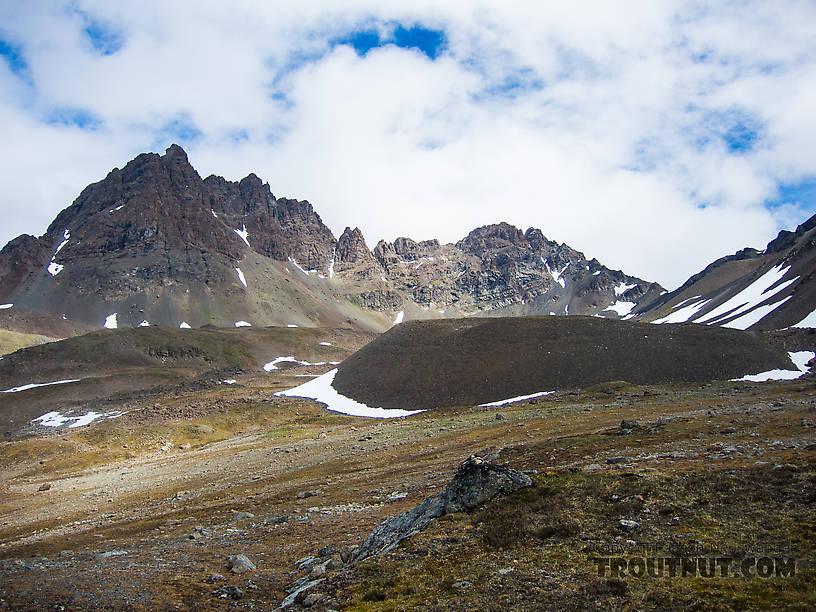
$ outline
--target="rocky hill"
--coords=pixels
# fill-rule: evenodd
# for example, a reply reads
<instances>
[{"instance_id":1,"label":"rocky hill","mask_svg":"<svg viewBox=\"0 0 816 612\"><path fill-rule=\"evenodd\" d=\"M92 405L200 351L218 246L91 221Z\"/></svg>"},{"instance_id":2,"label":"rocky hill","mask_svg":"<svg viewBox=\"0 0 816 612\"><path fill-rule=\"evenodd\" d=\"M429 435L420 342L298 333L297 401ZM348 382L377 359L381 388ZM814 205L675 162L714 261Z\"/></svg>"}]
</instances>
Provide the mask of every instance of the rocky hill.
<instances>
[{"instance_id":1,"label":"rocky hill","mask_svg":"<svg viewBox=\"0 0 816 612\"><path fill-rule=\"evenodd\" d=\"M608 268L566 245L548 240L539 229L520 230L505 223L478 228L456 244L398 238L392 244L381 241L371 251L359 229L347 228L337 240L309 202L274 197L269 185L253 174L235 183L214 175L201 179L180 147L173 144L164 155L145 153L83 190L73 204L60 213L42 236L18 236L0 251L0 303L7 308L24 309L93 328L120 326L285 325L327 326L348 325L371 330L386 330L395 320L475 315L594 314L618 319L659 297L662 287Z\"/></svg>"},{"instance_id":2,"label":"rocky hill","mask_svg":"<svg viewBox=\"0 0 816 612\"><path fill-rule=\"evenodd\" d=\"M761 251L747 248L713 262L673 292L664 295L651 304L643 303L633 311L639 320L663 323L694 322L743 329L767 330L794 327L816 327L816 215L793 231L783 231Z\"/></svg>"},{"instance_id":3,"label":"rocky hill","mask_svg":"<svg viewBox=\"0 0 816 612\"><path fill-rule=\"evenodd\" d=\"M759 335L743 331L694 325L662 326L581 316L495 318L443 321L414 321L401 325L376 338L341 363L331 385L340 393L366 405L395 409L419 409L487 403L548 392L585 388L612 381L646 384L727 380L777 369L793 371L797 369L781 346Z\"/></svg>"}]
</instances>

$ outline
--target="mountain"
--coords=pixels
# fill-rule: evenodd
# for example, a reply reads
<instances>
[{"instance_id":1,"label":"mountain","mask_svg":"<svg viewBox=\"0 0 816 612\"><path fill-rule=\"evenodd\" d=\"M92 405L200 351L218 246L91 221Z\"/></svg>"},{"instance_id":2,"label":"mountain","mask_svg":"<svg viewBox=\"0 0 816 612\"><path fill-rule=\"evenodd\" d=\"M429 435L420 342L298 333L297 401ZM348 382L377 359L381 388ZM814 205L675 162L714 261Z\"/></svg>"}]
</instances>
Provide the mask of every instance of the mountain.
<instances>
[{"instance_id":1,"label":"mountain","mask_svg":"<svg viewBox=\"0 0 816 612\"><path fill-rule=\"evenodd\" d=\"M19 235L0 251L0 304L88 327L247 325L349 326L378 332L401 320L479 315L594 314L619 319L664 292L660 286L608 268L572 248L547 239L539 229L520 230L504 222L475 229L455 245L399 238L392 243L381 241L371 251L359 229L347 228L337 240L309 202L275 197L269 186L252 173L237 183L214 175L201 179L181 147L172 144L163 155L145 153L83 190L72 205L60 212L42 236Z\"/></svg>"},{"instance_id":2,"label":"mountain","mask_svg":"<svg viewBox=\"0 0 816 612\"><path fill-rule=\"evenodd\" d=\"M747 248L717 260L690 278L678 289L662 296L650 304L644 303L633 311L638 320L659 323L693 322L742 329L762 330L783 329L790 327L816 327L816 215L793 231L782 231L763 251Z\"/></svg>"}]
</instances>

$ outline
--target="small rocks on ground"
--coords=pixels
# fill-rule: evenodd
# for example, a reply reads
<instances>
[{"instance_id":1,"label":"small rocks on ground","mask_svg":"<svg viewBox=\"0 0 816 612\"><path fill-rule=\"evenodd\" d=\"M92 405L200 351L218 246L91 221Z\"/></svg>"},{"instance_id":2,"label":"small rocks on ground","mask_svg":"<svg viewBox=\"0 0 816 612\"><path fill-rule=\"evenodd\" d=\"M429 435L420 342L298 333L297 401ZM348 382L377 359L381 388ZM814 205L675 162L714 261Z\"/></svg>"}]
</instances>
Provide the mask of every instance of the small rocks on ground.
<instances>
[{"instance_id":1,"label":"small rocks on ground","mask_svg":"<svg viewBox=\"0 0 816 612\"><path fill-rule=\"evenodd\" d=\"M631 531L639 527L639 523L633 520L623 519L618 520L618 527L625 531Z\"/></svg>"},{"instance_id":2,"label":"small rocks on ground","mask_svg":"<svg viewBox=\"0 0 816 612\"><path fill-rule=\"evenodd\" d=\"M51 489L52 485L49 483L43 483L38 489L38 491L47 491Z\"/></svg>"},{"instance_id":3,"label":"small rocks on ground","mask_svg":"<svg viewBox=\"0 0 816 612\"><path fill-rule=\"evenodd\" d=\"M224 585L212 592L213 596L218 598L234 600L239 600L243 598L243 592L240 588L228 585Z\"/></svg>"}]
</instances>

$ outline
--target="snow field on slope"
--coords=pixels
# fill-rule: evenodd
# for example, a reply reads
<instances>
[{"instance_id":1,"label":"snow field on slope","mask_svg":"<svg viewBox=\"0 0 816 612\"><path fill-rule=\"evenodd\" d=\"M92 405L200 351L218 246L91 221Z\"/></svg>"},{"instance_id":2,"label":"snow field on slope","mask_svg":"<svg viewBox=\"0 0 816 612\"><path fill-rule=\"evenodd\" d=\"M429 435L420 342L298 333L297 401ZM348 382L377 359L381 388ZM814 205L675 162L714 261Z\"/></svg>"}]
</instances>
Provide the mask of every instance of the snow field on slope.
<instances>
[{"instance_id":1,"label":"snow field on slope","mask_svg":"<svg viewBox=\"0 0 816 612\"><path fill-rule=\"evenodd\" d=\"M480 404L479 407L494 407L529 399L545 396L554 393L553 391L545 391L511 398L488 403Z\"/></svg>"},{"instance_id":2,"label":"snow field on slope","mask_svg":"<svg viewBox=\"0 0 816 612\"><path fill-rule=\"evenodd\" d=\"M233 230L245 243L247 246L251 248L251 246L248 240L248 232L246 229L245 225L243 225L241 230Z\"/></svg>"},{"instance_id":3,"label":"snow field on slope","mask_svg":"<svg viewBox=\"0 0 816 612\"><path fill-rule=\"evenodd\" d=\"M268 372L275 370L278 370L277 364L282 363L295 363L306 366L338 365L340 362L318 362L312 363L295 359L293 356L287 356L283 357L277 357L271 361L263 365L263 369Z\"/></svg>"},{"instance_id":4,"label":"snow field on slope","mask_svg":"<svg viewBox=\"0 0 816 612\"><path fill-rule=\"evenodd\" d=\"M783 380L796 380L811 370L805 365L816 356L816 353L808 351L800 351L798 352L789 352L790 359L798 369L796 370L785 370L777 369L752 375L748 375L738 379L732 379L732 381L740 381L759 382Z\"/></svg>"},{"instance_id":5,"label":"snow field on slope","mask_svg":"<svg viewBox=\"0 0 816 612\"><path fill-rule=\"evenodd\" d=\"M688 321L692 318L712 300L702 299L682 307L681 306L702 296L697 296L694 298L690 298L677 305L675 310L666 316L652 321L653 324L676 323L683 323Z\"/></svg>"},{"instance_id":6,"label":"snow field on slope","mask_svg":"<svg viewBox=\"0 0 816 612\"><path fill-rule=\"evenodd\" d=\"M794 296L788 296L775 303L767 305L759 306L747 313L721 326L724 327L745 330L759 321L771 312L793 297Z\"/></svg>"},{"instance_id":7,"label":"snow field on slope","mask_svg":"<svg viewBox=\"0 0 816 612\"><path fill-rule=\"evenodd\" d=\"M783 278L790 268L790 266L783 268L781 264L768 271L747 287L719 306L715 308L703 317L694 322L712 324L719 319L741 315L778 293L799 279L798 276L780 284L769 293L769 289Z\"/></svg>"},{"instance_id":8,"label":"snow field on slope","mask_svg":"<svg viewBox=\"0 0 816 612\"><path fill-rule=\"evenodd\" d=\"M293 389L277 392L274 396L300 397L317 401L326 404L328 410L352 416L375 418L394 418L407 416L421 412L421 410L409 411L398 409L387 409L369 406L342 395L333 388L332 384L338 369L334 369Z\"/></svg>"},{"instance_id":9,"label":"snow field on slope","mask_svg":"<svg viewBox=\"0 0 816 612\"><path fill-rule=\"evenodd\" d=\"M99 413L91 411L83 415L75 416L66 416L57 411L52 411L30 421L44 427L60 427L71 421L75 421L67 426L70 428L75 428L88 425L96 420L103 418L115 418L121 416L124 412Z\"/></svg>"},{"instance_id":10,"label":"snow field on slope","mask_svg":"<svg viewBox=\"0 0 816 612\"><path fill-rule=\"evenodd\" d=\"M244 274L240 268L236 267L235 269L239 280L246 289L247 287L247 283Z\"/></svg>"},{"instance_id":11,"label":"snow field on slope","mask_svg":"<svg viewBox=\"0 0 816 612\"><path fill-rule=\"evenodd\" d=\"M631 311L638 305L634 302L620 301L616 301L608 306L604 311L613 311L617 313L621 318L631 313Z\"/></svg>"},{"instance_id":12,"label":"snow field on slope","mask_svg":"<svg viewBox=\"0 0 816 612\"><path fill-rule=\"evenodd\" d=\"M812 312L802 320L791 327L799 328L816 328L816 310Z\"/></svg>"},{"instance_id":13,"label":"snow field on slope","mask_svg":"<svg viewBox=\"0 0 816 612\"><path fill-rule=\"evenodd\" d=\"M77 382L81 379L66 379L45 383L31 383L16 387L11 388L0 392L5 393L14 393L23 391L34 388L55 385L71 383Z\"/></svg>"}]
</instances>

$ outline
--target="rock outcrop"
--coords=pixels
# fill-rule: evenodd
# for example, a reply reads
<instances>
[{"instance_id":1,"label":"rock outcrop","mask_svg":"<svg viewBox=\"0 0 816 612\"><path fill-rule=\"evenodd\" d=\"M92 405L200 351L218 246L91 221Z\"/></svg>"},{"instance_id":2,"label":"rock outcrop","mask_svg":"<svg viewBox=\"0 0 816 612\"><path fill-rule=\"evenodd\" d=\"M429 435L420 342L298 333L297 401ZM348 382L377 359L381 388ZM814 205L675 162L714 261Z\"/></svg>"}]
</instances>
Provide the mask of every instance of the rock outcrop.
<instances>
[{"instance_id":1,"label":"rock outcrop","mask_svg":"<svg viewBox=\"0 0 816 612\"><path fill-rule=\"evenodd\" d=\"M472 456L461 464L453 478L442 493L427 499L411 510L382 522L352 555L352 561L358 561L390 551L406 538L422 530L434 520L449 513L467 511L474 509L500 494L508 494L532 484L530 477L509 467L490 463L479 457Z\"/></svg>"}]
</instances>

